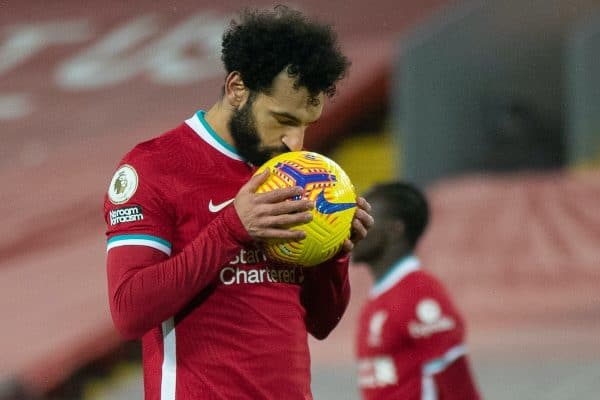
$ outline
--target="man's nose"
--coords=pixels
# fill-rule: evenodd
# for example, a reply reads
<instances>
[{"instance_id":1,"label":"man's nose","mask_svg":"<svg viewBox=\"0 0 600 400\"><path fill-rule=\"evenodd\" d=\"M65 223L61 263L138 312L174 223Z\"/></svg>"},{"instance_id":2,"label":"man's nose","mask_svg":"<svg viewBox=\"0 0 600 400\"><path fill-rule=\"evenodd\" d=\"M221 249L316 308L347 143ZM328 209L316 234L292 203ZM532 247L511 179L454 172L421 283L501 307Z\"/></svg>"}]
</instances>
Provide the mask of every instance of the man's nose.
<instances>
[{"instance_id":1,"label":"man's nose","mask_svg":"<svg viewBox=\"0 0 600 400\"><path fill-rule=\"evenodd\" d=\"M303 147L303 143L306 127L295 127L292 129L288 130L282 139L282 141L286 147L292 151L300 151Z\"/></svg>"}]
</instances>

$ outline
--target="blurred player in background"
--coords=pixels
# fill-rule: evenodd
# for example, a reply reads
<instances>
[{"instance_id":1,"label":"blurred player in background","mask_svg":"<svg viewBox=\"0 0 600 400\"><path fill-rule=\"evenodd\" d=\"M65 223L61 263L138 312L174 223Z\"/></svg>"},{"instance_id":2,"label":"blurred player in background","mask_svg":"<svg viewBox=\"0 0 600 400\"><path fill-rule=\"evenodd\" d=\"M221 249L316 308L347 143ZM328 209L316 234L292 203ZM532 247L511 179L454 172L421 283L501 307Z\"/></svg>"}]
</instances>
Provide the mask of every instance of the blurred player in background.
<instances>
[{"instance_id":1,"label":"blurred player in background","mask_svg":"<svg viewBox=\"0 0 600 400\"><path fill-rule=\"evenodd\" d=\"M471 373L465 347L465 326L462 318L441 283L433 276L422 269L419 260L413 252L428 223L429 211L427 200L419 190L411 185L397 182L375 185L365 196L372 207L372 214L376 222L368 237L357 246L353 253L353 261L367 263L376 281L361 312L357 333L356 350L358 361L358 382L363 398L367 400L393 399L412 400L475 400L480 398L474 379Z\"/></svg>"},{"instance_id":2,"label":"blurred player in background","mask_svg":"<svg viewBox=\"0 0 600 400\"><path fill-rule=\"evenodd\" d=\"M116 328L128 339L142 338L145 397L151 399L311 399L308 333L319 339L325 338L339 321L349 301L348 253L373 223L366 200L359 198L351 239L346 241L342 252L325 264L309 269L269 263L257 243L267 238L302 239L305 232L285 228L311 219L309 200L287 201L303 192L301 188L287 188L256 195L255 190L268 178L268 172L252 177L256 167L277 154L302 148L306 128L321 116L325 98L334 94L337 82L345 75L349 62L339 49L336 36L329 26L305 18L301 13L279 6L273 12L248 11L230 25L222 39L222 59L227 73L221 98L210 109L195 113L178 127L154 139L139 144L122 159L109 186L104 208L108 229L107 264L110 308Z\"/></svg>"}]
</instances>

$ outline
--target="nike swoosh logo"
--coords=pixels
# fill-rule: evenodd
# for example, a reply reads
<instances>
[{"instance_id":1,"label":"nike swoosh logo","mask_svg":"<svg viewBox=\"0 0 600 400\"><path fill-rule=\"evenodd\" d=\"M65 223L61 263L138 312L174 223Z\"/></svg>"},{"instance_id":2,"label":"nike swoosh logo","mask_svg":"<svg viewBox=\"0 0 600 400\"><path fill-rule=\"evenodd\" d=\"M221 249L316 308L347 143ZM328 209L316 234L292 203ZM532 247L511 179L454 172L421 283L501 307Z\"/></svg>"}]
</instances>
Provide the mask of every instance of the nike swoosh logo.
<instances>
[{"instance_id":1,"label":"nike swoosh logo","mask_svg":"<svg viewBox=\"0 0 600 400\"><path fill-rule=\"evenodd\" d=\"M331 214L348 209L356 207L356 203L330 203L325 197L323 189L317 197L315 203L316 210L321 213L326 214Z\"/></svg>"},{"instance_id":2,"label":"nike swoosh logo","mask_svg":"<svg viewBox=\"0 0 600 400\"><path fill-rule=\"evenodd\" d=\"M210 212L215 213L219 212L234 201L234 199L233 198L218 204L213 204L212 198L209 202L208 207L208 208Z\"/></svg>"}]
</instances>

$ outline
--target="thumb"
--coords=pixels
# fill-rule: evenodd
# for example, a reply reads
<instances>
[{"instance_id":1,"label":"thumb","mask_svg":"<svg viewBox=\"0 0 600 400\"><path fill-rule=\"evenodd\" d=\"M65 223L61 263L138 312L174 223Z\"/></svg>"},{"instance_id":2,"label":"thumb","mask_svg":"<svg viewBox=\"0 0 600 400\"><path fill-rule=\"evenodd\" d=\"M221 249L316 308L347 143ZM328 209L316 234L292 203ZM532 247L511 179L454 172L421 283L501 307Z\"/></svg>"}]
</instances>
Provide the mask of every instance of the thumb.
<instances>
[{"instance_id":1,"label":"thumb","mask_svg":"<svg viewBox=\"0 0 600 400\"><path fill-rule=\"evenodd\" d=\"M248 192L255 193L258 188L267 180L270 174L270 168L266 168L266 169L259 173L251 177L251 179L240 189Z\"/></svg>"}]
</instances>

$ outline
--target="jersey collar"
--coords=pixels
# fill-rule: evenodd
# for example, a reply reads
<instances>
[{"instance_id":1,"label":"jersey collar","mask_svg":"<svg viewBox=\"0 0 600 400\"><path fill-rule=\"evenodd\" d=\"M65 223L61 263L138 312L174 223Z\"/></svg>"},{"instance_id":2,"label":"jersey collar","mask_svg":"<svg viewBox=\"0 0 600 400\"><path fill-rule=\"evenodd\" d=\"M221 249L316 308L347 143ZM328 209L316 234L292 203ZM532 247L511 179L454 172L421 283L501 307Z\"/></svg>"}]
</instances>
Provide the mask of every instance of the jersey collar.
<instances>
[{"instance_id":1,"label":"jersey collar","mask_svg":"<svg viewBox=\"0 0 600 400\"><path fill-rule=\"evenodd\" d=\"M231 158L237 160L244 161L242 157L237 152L235 148L223 140L210 126L205 119L205 111L201 110L185 121L188 126L195 132L206 142L218 151Z\"/></svg>"},{"instance_id":2,"label":"jersey collar","mask_svg":"<svg viewBox=\"0 0 600 400\"><path fill-rule=\"evenodd\" d=\"M412 254L399 260L391 266L381 279L378 280L372 288L369 294L369 297L374 298L382 294L394 286L406 276L410 273L420 269L420 262L418 258Z\"/></svg>"}]
</instances>

